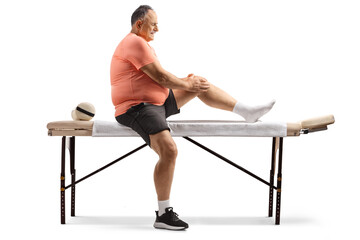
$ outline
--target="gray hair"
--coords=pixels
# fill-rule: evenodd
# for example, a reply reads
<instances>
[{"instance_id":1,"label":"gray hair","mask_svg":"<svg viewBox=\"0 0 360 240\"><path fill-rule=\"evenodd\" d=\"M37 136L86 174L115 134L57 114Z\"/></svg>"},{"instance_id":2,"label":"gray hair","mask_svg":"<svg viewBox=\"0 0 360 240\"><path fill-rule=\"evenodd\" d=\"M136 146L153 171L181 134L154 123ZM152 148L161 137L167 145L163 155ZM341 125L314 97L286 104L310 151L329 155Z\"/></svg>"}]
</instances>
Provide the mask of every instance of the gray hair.
<instances>
[{"instance_id":1,"label":"gray hair","mask_svg":"<svg viewBox=\"0 0 360 240\"><path fill-rule=\"evenodd\" d=\"M131 25L134 25L135 24L137 20L142 19L144 18L148 11L149 10L153 10L150 6L146 5L142 5L138 7L133 13L131 17Z\"/></svg>"}]
</instances>

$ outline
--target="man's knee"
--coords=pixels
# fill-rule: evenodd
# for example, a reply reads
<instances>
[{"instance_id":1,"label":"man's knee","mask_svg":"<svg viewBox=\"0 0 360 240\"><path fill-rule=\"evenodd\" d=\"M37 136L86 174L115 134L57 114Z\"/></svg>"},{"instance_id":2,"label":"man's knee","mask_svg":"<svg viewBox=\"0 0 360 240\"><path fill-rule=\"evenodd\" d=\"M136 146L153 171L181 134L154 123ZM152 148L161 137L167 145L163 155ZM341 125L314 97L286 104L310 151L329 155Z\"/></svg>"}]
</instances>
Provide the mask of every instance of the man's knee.
<instances>
[{"instance_id":1,"label":"man's knee","mask_svg":"<svg viewBox=\"0 0 360 240\"><path fill-rule=\"evenodd\" d=\"M176 144L173 142L168 142L163 145L165 146L162 146L160 151L161 157L162 158L172 162L175 163L175 162L178 152Z\"/></svg>"},{"instance_id":2,"label":"man's knee","mask_svg":"<svg viewBox=\"0 0 360 240\"><path fill-rule=\"evenodd\" d=\"M159 156L162 159L170 161L175 162L178 152L177 147L168 130L166 130L157 134L151 135L150 134L151 142L151 147Z\"/></svg>"}]
</instances>

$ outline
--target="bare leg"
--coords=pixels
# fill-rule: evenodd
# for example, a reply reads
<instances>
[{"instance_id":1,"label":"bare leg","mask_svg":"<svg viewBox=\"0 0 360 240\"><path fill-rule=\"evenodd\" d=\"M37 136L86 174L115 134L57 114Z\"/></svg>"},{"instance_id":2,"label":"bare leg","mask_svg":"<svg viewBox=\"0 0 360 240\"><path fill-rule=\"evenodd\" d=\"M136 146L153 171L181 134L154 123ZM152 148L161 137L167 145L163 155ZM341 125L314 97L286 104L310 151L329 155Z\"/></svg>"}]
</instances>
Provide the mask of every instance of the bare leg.
<instances>
[{"instance_id":1,"label":"bare leg","mask_svg":"<svg viewBox=\"0 0 360 240\"><path fill-rule=\"evenodd\" d=\"M269 102L265 104L254 106L250 106L239 102L227 93L221 89L211 84L207 92L201 93L195 93L177 89L173 90L176 101L179 109L193 98L198 97L202 101L209 106L220 109L233 112L243 117L246 122L255 122L269 111L270 111L275 103L275 100Z\"/></svg>"},{"instance_id":2,"label":"bare leg","mask_svg":"<svg viewBox=\"0 0 360 240\"><path fill-rule=\"evenodd\" d=\"M150 135L151 147L159 156L159 160L155 166L154 175L154 182L159 202L160 201L168 200L170 196L171 187L175 168L175 164L177 155L177 149L176 145L171 136L168 130L165 130L161 132L153 135Z\"/></svg>"},{"instance_id":3,"label":"bare leg","mask_svg":"<svg viewBox=\"0 0 360 240\"><path fill-rule=\"evenodd\" d=\"M237 100L221 89L211 84L209 89L207 92L199 94L198 97L200 100L209 106L212 107L228 111L232 111L237 101Z\"/></svg>"},{"instance_id":4,"label":"bare leg","mask_svg":"<svg viewBox=\"0 0 360 240\"><path fill-rule=\"evenodd\" d=\"M177 104L179 110L182 106L183 106L188 102L194 98L197 97L207 105L216 108L229 111L232 111L237 101L231 96L227 93L221 89L211 84L209 89L207 92L203 93L199 93L189 92L182 90L177 89L173 89L174 94Z\"/></svg>"}]
</instances>

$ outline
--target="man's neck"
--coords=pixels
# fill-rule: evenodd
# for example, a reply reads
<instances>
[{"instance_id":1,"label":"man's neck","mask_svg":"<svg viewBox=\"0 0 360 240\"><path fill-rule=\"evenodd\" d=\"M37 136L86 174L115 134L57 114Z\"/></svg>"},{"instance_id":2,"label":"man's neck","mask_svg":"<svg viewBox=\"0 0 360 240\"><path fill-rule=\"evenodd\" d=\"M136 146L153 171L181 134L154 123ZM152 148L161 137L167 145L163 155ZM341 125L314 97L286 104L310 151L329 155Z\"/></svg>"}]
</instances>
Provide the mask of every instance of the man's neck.
<instances>
[{"instance_id":1,"label":"man's neck","mask_svg":"<svg viewBox=\"0 0 360 240\"><path fill-rule=\"evenodd\" d=\"M134 33L134 34L138 35L138 30L135 28L136 29L132 28L130 33Z\"/></svg>"}]
</instances>

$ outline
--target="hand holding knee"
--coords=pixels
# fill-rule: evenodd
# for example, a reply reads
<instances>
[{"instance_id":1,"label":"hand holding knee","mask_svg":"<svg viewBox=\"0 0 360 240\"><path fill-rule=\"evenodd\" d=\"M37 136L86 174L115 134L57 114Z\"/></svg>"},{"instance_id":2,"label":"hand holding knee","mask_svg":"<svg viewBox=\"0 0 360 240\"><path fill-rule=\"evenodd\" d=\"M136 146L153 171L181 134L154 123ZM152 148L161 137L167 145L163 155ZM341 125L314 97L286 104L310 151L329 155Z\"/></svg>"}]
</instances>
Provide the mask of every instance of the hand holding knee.
<instances>
[{"instance_id":1,"label":"hand holding knee","mask_svg":"<svg viewBox=\"0 0 360 240\"><path fill-rule=\"evenodd\" d=\"M210 83L204 78L200 76L196 76L193 74L189 74L186 80L188 84L188 88L187 90L191 92L206 92L210 87Z\"/></svg>"}]
</instances>

